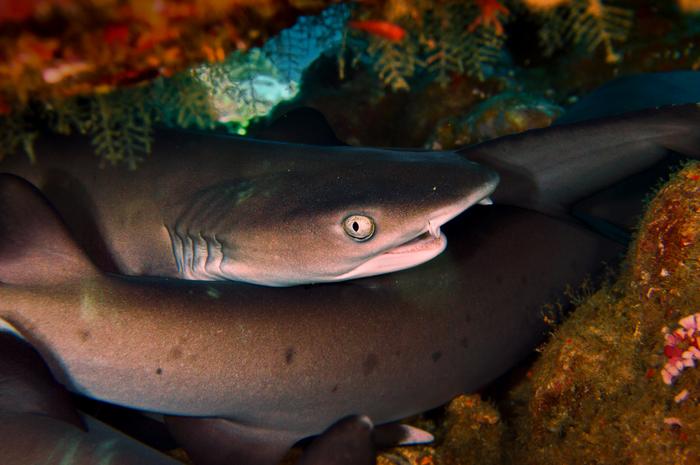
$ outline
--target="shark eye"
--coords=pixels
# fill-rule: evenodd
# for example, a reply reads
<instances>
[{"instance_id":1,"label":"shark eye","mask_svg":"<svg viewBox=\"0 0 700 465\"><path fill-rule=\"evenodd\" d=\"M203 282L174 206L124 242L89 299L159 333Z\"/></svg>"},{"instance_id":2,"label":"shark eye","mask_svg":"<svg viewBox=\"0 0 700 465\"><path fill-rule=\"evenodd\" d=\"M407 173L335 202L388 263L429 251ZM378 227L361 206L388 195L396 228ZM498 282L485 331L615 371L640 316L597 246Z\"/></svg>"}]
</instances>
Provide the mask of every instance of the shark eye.
<instances>
[{"instance_id":1,"label":"shark eye","mask_svg":"<svg viewBox=\"0 0 700 465\"><path fill-rule=\"evenodd\" d=\"M360 215L351 215L343 220L343 227L346 233L352 238L357 241L365 241L372 237L375 231L375 223L371 217Z\"/></svg>"}]
</instances>

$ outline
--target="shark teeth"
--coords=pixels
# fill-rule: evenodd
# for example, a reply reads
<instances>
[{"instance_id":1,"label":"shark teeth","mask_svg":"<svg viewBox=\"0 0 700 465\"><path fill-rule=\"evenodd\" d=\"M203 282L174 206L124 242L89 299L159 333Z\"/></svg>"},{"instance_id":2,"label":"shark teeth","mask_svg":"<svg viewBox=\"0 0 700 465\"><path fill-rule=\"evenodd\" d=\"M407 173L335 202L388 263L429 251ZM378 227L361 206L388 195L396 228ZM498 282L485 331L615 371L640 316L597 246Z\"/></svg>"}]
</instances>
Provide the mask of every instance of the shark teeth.
<instances>
[{"instance_id":1,"label":"shark teeth","mask_svg":"<svg viewBox=\"0 0 700 465\"><path fill-rule=\"evenodd\" d=\"M493 205L493 200L489 197L485 197L479 201L478 204L481 205Z\"/></svg>"},{"instance_id":2,"label":"shark teeth","mask_svg":"<svg viewBox=\"0 0 700 465\"><path fill-rule=\"evenodd\" d=\"M432 221L428 221L428 230L429 234L435 238L439 238L441 234L440 229L440 225L438 224L433 223Z\"/></svg>"}]
</instances>

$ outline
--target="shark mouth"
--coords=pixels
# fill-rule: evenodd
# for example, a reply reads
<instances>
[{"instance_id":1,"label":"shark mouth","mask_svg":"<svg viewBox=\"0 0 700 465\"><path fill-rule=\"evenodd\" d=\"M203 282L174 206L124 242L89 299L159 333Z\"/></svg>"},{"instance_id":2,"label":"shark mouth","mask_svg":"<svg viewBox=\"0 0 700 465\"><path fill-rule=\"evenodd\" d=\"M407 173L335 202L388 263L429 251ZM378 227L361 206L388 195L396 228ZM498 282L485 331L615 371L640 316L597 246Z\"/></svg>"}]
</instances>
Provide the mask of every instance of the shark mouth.
<instances>
[{"instance_id":1,"label":"shark mouth","mask_svg":"<svg viewBox=\"0 0 700 465\"><path fill-rule=\"evenodd\" d=\"M370 276L407 269L424 263L434 258L445 250L448 241L440 229L440 226L453 218L463 211L463 208L458 208L428 221L425 230L417 236L370 259L348 272L335 277L333 281L338 281ZM492 204L491 198L486 197L476 203L484 205Z\"/></svg>"},{"instance_id":2,"label":"shark mouth","mask_svg":"<svg viewBox=\"0 0 700 465\"><path fill-rule=\"evenodd\" d=\"M347 273L338 276L333 280L344 280L370 276L397 271L413 267L429 261L444 251L447 245L447 240L435 223L429 221L427 231L408 241L385 251L373 257Z\"/></svg>"}]
</instances>

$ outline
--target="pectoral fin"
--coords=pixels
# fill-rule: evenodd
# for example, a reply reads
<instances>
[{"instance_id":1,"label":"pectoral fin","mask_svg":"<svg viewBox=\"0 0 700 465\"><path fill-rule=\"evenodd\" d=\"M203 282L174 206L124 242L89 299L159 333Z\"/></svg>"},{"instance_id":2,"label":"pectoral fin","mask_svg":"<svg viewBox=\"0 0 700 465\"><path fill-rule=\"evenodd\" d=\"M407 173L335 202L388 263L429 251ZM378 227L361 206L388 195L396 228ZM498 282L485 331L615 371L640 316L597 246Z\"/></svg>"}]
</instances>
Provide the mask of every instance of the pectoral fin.
<instances>
[{"instance_id":1,"label":"pectoral fin","mask_svg":"<svg viewBox=\"0 0 700 465\"><path fill-rule=\"evenodd\" d=\"M341 419L312 441L296 465L373 465L376 461L376 454L373 439L373 424L367 416L354 415Z\"/></svg>"},{"instance_id":2,"label":"pectoral fin","mask_svg":"<svg viewBox=\"0 0 700 465\"><path fill-rule=\"evenodd\" d=\"M66 227L55 211L39 191L27 181L14 175L0 174L0 282L7 284L51 284L60 283L88 273L96 273L95 268L78 245L72 239Z\"/></svg>"},{"instance_id":3,"label":"pectoral fin","mask_svg":"<svg viewBox=\"0 0 700 465\"><path fill-rule=\"evenodd\" d=\"M199 465L223 465L238 464L261 465L278 465L280 461L298 439L298 437L290 433L251 427L220 418L203 418L172 416L166 416L165 421L170 432L175 439L185 450L193 461Z\"/></svg>"}]
</instances>

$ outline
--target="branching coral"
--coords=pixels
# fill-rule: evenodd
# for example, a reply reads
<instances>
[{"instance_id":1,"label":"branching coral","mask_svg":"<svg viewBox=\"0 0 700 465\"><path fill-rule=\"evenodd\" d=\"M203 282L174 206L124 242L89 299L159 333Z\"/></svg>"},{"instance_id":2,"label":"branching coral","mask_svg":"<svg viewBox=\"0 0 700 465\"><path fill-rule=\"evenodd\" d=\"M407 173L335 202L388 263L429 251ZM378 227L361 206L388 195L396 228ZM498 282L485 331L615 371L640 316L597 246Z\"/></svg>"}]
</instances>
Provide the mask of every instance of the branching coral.
<instances>
[{"instance_id":1,"label":"branching coral","mask_svg":"<svg viewBox=\"0 0 700 465\"><path fill-rule=\"evenodd\" d=\"M541 42L546 52L551 53L555 50L562 47L568 42L583 46L590 53L602 45L605 52L606 62L615 63L619 61L621 57L615 50L614 43L626 40L633 23L633 11L620 7L606 4L601 0L567 0L554 5L553 9L547 8L542 10L544 22L540 34Z\"/></svg>"},{"instance_id":2,"label":"branching coral","mask_svg":"<svg viewBox=\"0 0 700 465\"><path fill-rule=\"evenodd\" d=\"M38 135L37 131L31 128L27 123L23 114L16 113L0 119L0 159L17 151L22 149L31 160L34 160L34 140Z\"/></svg>"},{"instance_id":3,"label":"branching coral","mask_svg":"<svg viewBox=\"0 0 700 465\"><path fill-rule=\"evenodd\" d=\"M446 0L439 2L409 1L389 1L374 9L360 8L354 10L355 18L361 20L380 16L406 32L405 37L399 40L365 28L355 34L375 33L365 51L361 42L357 53L367 54L382 81L396 91L409 89L411 79L422 71L432 73L441 84L447 85L452 76L464 74L482 78L488 66L499 61L506 37L505 22L511 18L511 11L497 0ZM549 54L569 43L582 46L588 54L602 46L609 64L620 60L613 43L625 40L633 23L633 11L608 4L600 0L524 0L524 6L543 19L540 33L543 50Z\"/></svg>"},{"instance_id":4,"label":"branching coral","mask_svg":"<svg viewBox=\"0 0 700 465\"><path fill-rule=\"evenodd\" d=\"M409 90L411 78L423 71L430 74L445 87L453 76L463 74L482 77L484 73L484 66L494 62L499 58L504 39L500 18L504 9L492 8L493 3L500 5L494 0L485 0L479 3L481 8L475 8L475 4L470 1L453 0L434 3L421 1L396 3L390 1L381 13L392 19L406 34L399 41L376 33L370 38L368 47L362 41L352 43L355 52L371 62L380 79L394 90ZM356 19L361 21L378 13L374 11L360 10L355 13ZM366 35L366 29L353 32L358 36ZM397 8L400 14L390 8Z\"/></svg>"},{"instance_id":5,"label":"branching coral","mask_svg":"<svg viewBox=\"0 0 700 465\"><path fill-rule=\"evenodd\" d=\"M148 154L152 143L151 113L146 107L145 99L141 98L138 92L131 92L124 96L117 93L106 96L96 96L91 102L94 108L91 112L92 116L87 126L92 135L92 141L97 155L105 162L113 165L122 162L132 169L136 168L143 155Z\"/></svg>"}]
</instances>

